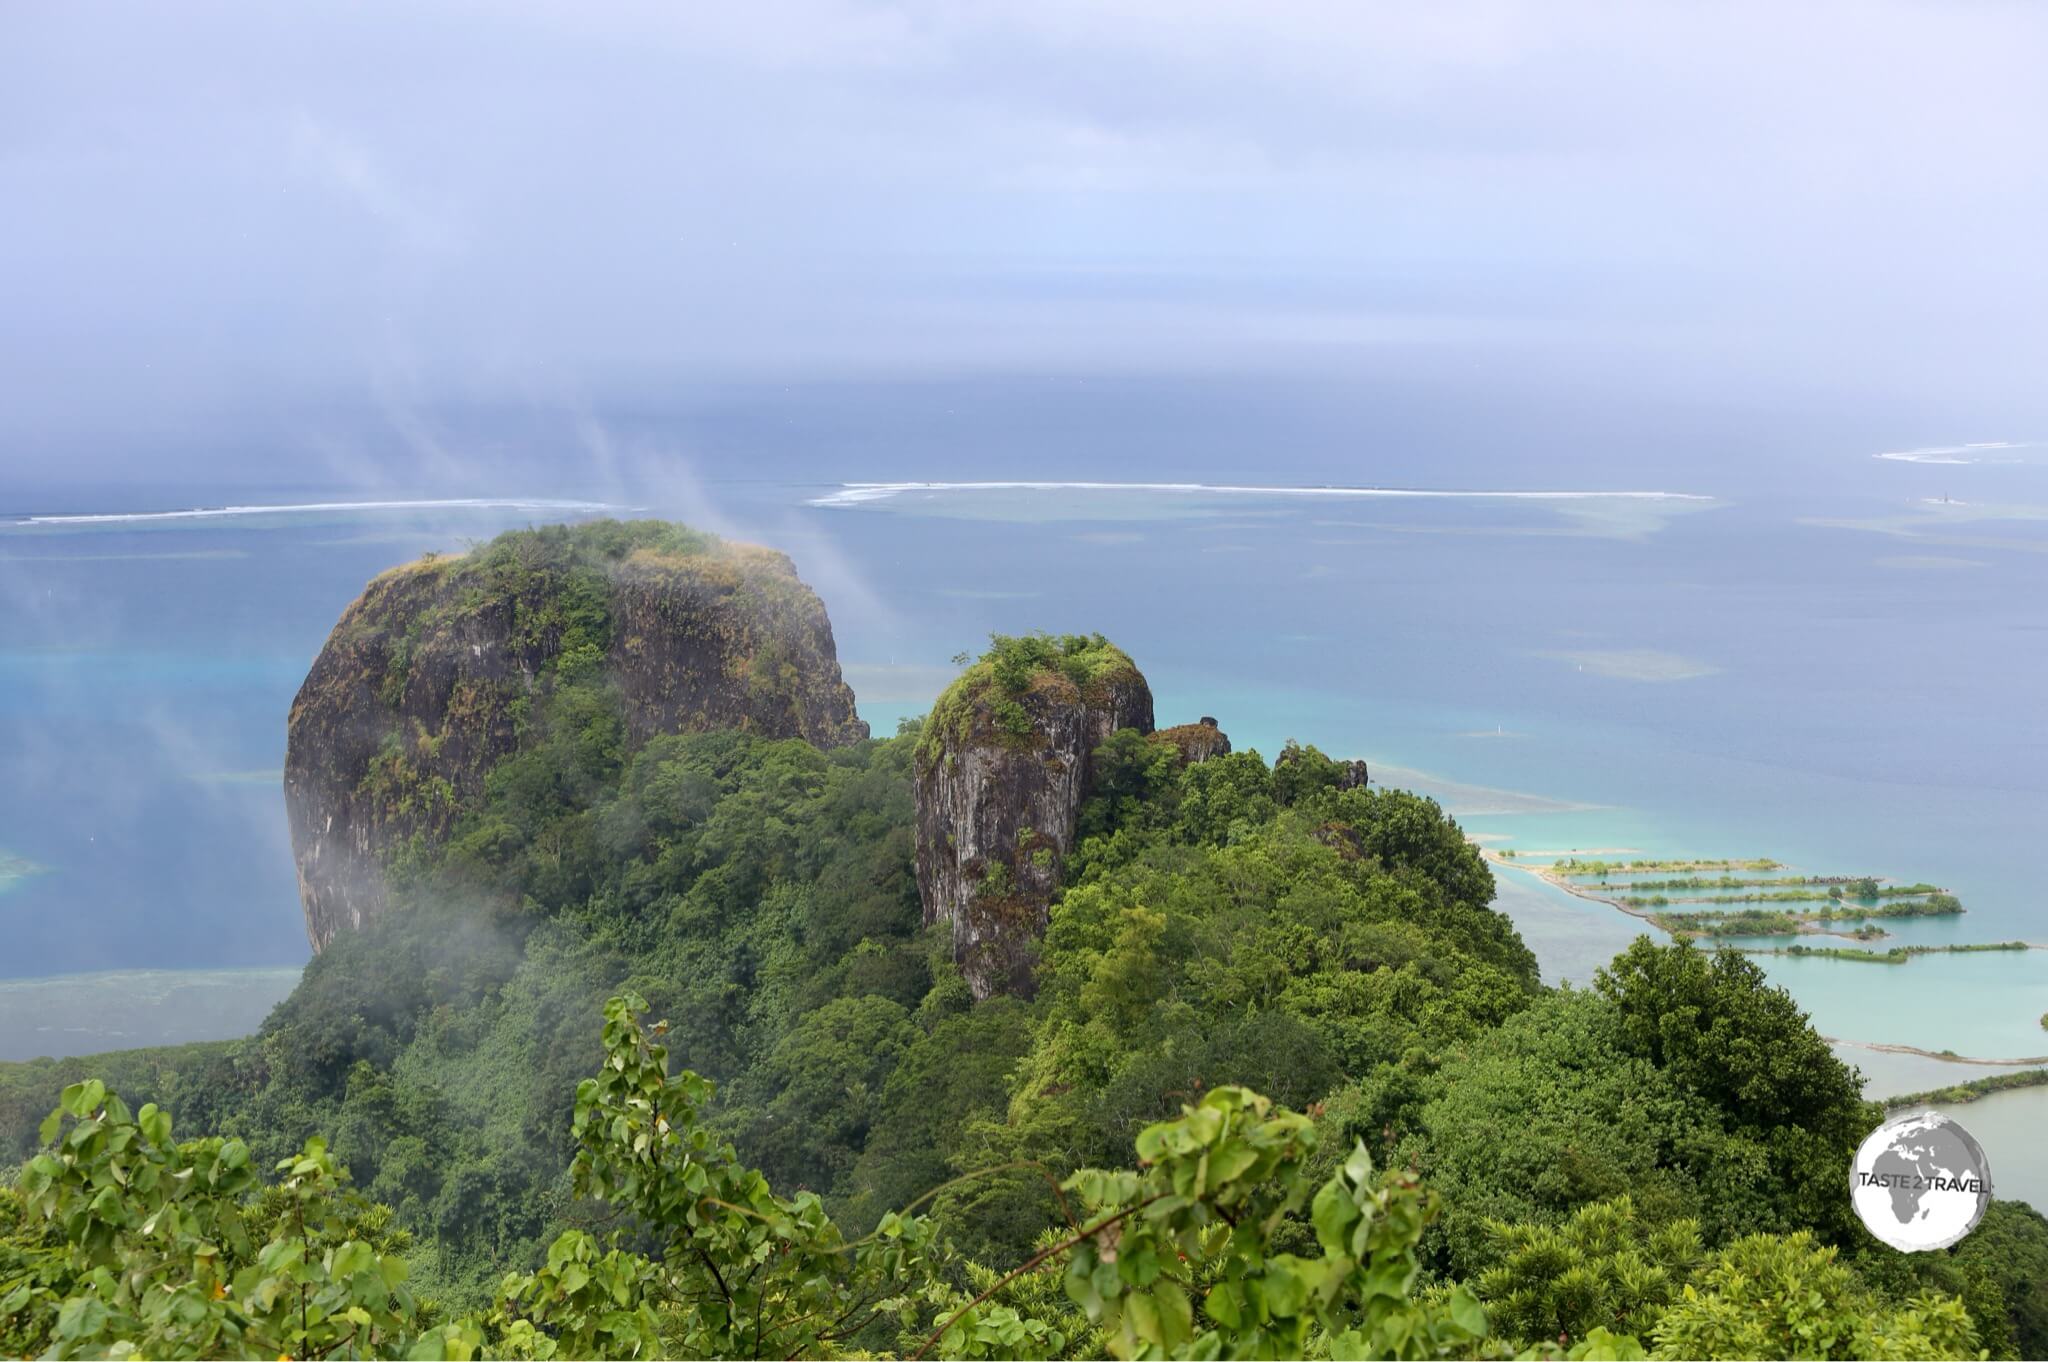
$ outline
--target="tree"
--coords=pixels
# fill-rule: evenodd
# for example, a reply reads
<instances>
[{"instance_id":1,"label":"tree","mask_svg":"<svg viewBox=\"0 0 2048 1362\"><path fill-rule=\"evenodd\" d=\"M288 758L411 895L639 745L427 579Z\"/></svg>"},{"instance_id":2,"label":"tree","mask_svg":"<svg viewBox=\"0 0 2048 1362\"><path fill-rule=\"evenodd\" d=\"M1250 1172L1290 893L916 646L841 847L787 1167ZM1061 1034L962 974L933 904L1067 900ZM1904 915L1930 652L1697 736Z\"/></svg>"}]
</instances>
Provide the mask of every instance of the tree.
<instances>
[{"instance_id":1,"label":"tree","mask_svg":"<svg viewBox=\"0 0 2048 1362\"><path fill-rule=\"evenodd\" d=\"M0 1281L0 1338L54 1355L473 1356L832 1356L853 1348L855 1336L893 1329L913 1357L1054 1356L1081 1332L1119 1357L1282 1357L1324 1348L1335 1356L1435 1357L1470 1351L1486 1333L1485 1316L1466 1290L1419 1301L1417 1244L1435 1203L1409 1172L1376 1176L1362 1147L1318 1188L1308 1172L1318 1137L1312 1122L1242 1088L1218 1088L1138 1137L1139 1170L1082 1170L1060 1184L1066 1221L1027 1262L1005 1275L957 1261L924 1217L892 1211L867 1236L845 1238L813 1192L782 1198L701 1122L712 1085L692 1072L669 1073L661 1026L642 1025L643 1001L625 994L606 1005L603 1067L576 1092L574 1187L631 1219L608 1245L582 1229L561 1233L536 1271L507 1275L491 1311L437 1326L404 1288L406 1237L388 1232L389 1211L346 1191L346 1176L316 1138L265 1188L238 1139L172 1142L169 1117L152 1104L134 1115L95 1080L68 1088L10 1205ZM1306 1213L1318 1255L1279 1252L1276 1238ZM1026 1281L1058 1272L1068 1305ZM1019 1311L1034 1302L1054 1318Z\"/></svg>"},{"instance_id":2,"label":"tree","mask_svg":"<svg viewBox=\"0 0 2048 1362\"><path fill-rule=\"evenodd\" d=\"M1472 1283L1498 1335L1521 1347L1551 1339L1565 1347L1585 1341L1597 1328L1623 1334L1648 1334L1703 1257L1698 1222L1682 1218L1654 1228L1638 1217L1632 1200L1627 1195L1581 1207L1561 1225L1493 1222L1495 1263Z\"/></svg>"},{"instance_id":3,"label":"tree","mask_svg":"<svg viewBox=\"0 0 2048 1362\"><path fill-rule=\"evenodd\" d=\"M438 1357L708 1356L829 1357L896 1345L905 1356L1191 1358L1478 1356L1493 1331L1477 1296L1461 1284L1422 1291L1421 1243L1439 1203L1410 1168L1378 1172L1362 1143L1324 1176L1316 1123L1243 1087L1218 1086L1137 1135L1137 1168L1080 1170L1056 1183L1060 1218L1023 1262L1006 1273L961 1260L915 1206L883 1215L870 1234L845 1236L813 1192L781 1196L703 1123L712 1085L694 1072L669 1072L662 1025L644 1025L642 1000L623 994L606 1004L601 1067L576 1091L574 1189L618 1215L607 1240L579 1228L560 1233L534 1271L507 1274L490 1309L440 1323L405 1290L407 1238L389 1229L389 1212L347 1191L346 1176L316 1138L263 1186L239 1140L171 1141L169 1117L151 1105L134 1115L94 1080L67 1089L17 1190L0 1191L0 1340L54 1356L267 1354ZM1804 1234L1739 1240L1667 1306L1655 1330L1660 1356L1966 1356L1975 1343L1971 1316L1955 1298L1926 1294L1895 1310L1878 1305L1834 1253ZM1625 1202L1581 1215L1562 1231L1503 1229L1501 1272L1480 1287L1499 1295L1508 1331L1660 1305L1692 1254L1689 1226L1644 1235ZM1567 1349L1545 1341L1531 1356L1639 1359L1639 1340L1595 1323Z\"/></svg>"},{"instance_id":4,"label":"tree","mask_svg":"<svg viewBox=\"0 0 2048 1362\"><path fill-rule=\"evenodd\" d=\"M1748 1227L1757 1230L1811 1227L1833 1243L1854 1242L1857 1231L1841 1188L1855 1145L1876 1121L1852 1072L1838 1060L1785 989L1773 987L1753 960L1730 950L1709 957L1686 940L1662 947L1642 936L1597 975L1596 990L1616 1006L1624 1050L1647 1059L1685 1088L1706 1098L1728 1116L1731 1136L1756 1142L1777 1186Z\"/></svg>"},{"instance_id":5,"label":"tree","mask_svg":"<svg viewBox=\"0 0 2048 1362\"><path fill-rule=\"evenodd\" d=\"M1009 1283L1063 1259L1065 1290L1117 1357L1301 1357L1313 1337L1341 1356L1434 1357L1468 1347L1485 1335L1484 1314L1462 1288L1435 1305L1411 1299L1421 1269L1415 1249L1435 1204L1410 1174L1376 1177L1362 1148L1318 1191L1307 1173L1316 1142L1314 1123L1242 1088L1223 1087L1139 1135L1140 1171L1083 1170L1061 1184L1069 1230L964 1304L943 1313L913 1355L998 1356L1025 1342L1048 1343L1063 1331L993 1301ZM845 1241L812 1193L784 1201L698 1124L710 1085L693 1073L667 1074L665 1051L637 1019L645 1004L624 996L606 1006L606 1067L578 1088L576 1123L579 1149L572 1171L578 1192L620 1206L656 1234L663 1250L657 1267L616 1259L607 1270L633 1294L695 1303L665 1326L664 1338L696 1356L824 1355L874 1321L889 1297L906 1325L950 1297L933 1281L947 1256L923 1218L892 1213L868 1237ZM1313 1259L1273 1251L1273 1239L1290 1216L1308 1208L1322 1255ZM526 1303L563 1298L562 1273L548 1270L507 1286L512 1307L538 1326ZM571 1231L549 1256L576 1266L591 1261L595 1246Z\"/></svg>"},{"instance_id":6,"label":"tree","mask_svg":"<svg viewBox=\"0 0 2048 1362\"><path fill-rule=\"evenodd\" d=\"M776 1094L762 1107L738 1116L733 1124L744 1124L747 1148L770 1175L783 1182L829 1189L839 1172L850 1167L865 1146L869 1129L878 1117L884 1086L917 1034L902 1005L872 994L863 997L835 999L803 1017L770 1053L749 1086Z\"/></svg>"},{"instance_id":7,"label":"tree","mask_svg":"<svg viewBox=\"0 0 2048 1362\"><path fill-rule=\"evenodd\" d=\"M1327 791L1306 804L1313 812L1355 833L1359 850L1380 860L1390 871L1408 871L1427 881L1453 902L1480 907L1492 903L1496 889L1490 869L1459 827L1434 800L1403 790L1355 788Z\"/></svg>"},{"instance_id":8,"label":"tree","mask_svg":"<svg viewBox=\"0 0 2048 1362\"><path fill-rule=\"evenodd\" d=\"M1077 812L1077 839L1083 842L1128 828L1135 832L1151 831L1170 824L1178 807L1181 770L1178 751L1167 743L1151 741L1134 729L1117 729L1091 753L1089 793Z\"/></svg>"},{"instance_id":9,"label":"tree","mask_svg":"<svg viewBox=\"0 0 2048 1362\"><path fill-rule=\"evenodd\" d=\"M1963 1272L1984 1277L1997 1287L2007 1316L2014 1357L2048 1357L2048 1218L2024 1203L1994 1200L1977 1229L1945 1255ZM1993 1303L1987 1300L1982 1308L1988 1312Z\"/></svg>"},{"instance_id":10,"label":"tree","mask_svg":"<svg viewBox=\"0 0 2048 1362\"><path fill-rule=\"evenodd\" d=\"M1685 1217L1701 1220L1708 1234L1722 1231L1724 1219L1714 1188L1741 1187L1743 1200L1770 1194L1752 1183L1750 1150L1730 1150L1719 1111L1623 1044L1613 1007L1597 995L1565 989L1480 1037L1430 1075L1396 1071L1397 1084L1377 1074L1355 1100L1333 1099L1329 1111L1343 1137L1377 1140L1386 1126L1393 1126L1393 1158L1416 1161L1446 1200L1447 1210L1432 1238L1432 1265L1453 1276L1473 1277L1498 1262L1497 1224L1560 1223L1581 1206L1629 1194L1635 1214L1650 1228Z\"/></svg>"},{"instance_id":11,"label":"tree","mask_svg":"<svg viewBox=\"0 0 2048 1362\"><path fill-rule=\"evenodd\" d=\"M1289 738L1273 763L1273 784L1275 797L1283 806L1296 804L1322 791L1336 788L1344 774L1344 767L1312 746L1305 746Z\"/></svg>"},{"instance_id":12,"label":"tree","mask_svg":"<svg viewBox=\"0 0 2048 1362\"><path fill-rule=\"evenodd\" d=\"M1746 1236L1717 1254L1657 1325L1655 1357L1680 1359L1797 1358L1892 1359L1977 1357L1975 1324L1959 1299L1928 1294L1914 1297L1901 1309L1869 1296L1831 1246L1818 1245L1808 1232L1782 1236Z\"/></svg>"},{"instance_id":13,"label":"tree","mask_svg":"<svg viewBox=\"0 0 2048 1362\"><path fill-rule=\"evenodd\" d=\"M39 1248L0 1282L0 1334L58 1357L103 1356L328 1355L344 1348L366 1356L418 1349L420 1356L468 1357L481 1339L473 1325L423 1329L416 1304L405 1288L407 1237L388 1233L389 1212L346 1191L346 1178L318 1138L278 1166L279 1182L265 1188L242 1140L216 1138L174 1143L169 1115L151 1104L134 1113L95 1079L68 1087L42 1130L46 1146L22 1171L19 1195L30 1220L49 1227Z\"/></svg>"},{"instance_id":14,"label":"tree","mask_svg":"<svg viewBox=\"0 0 2048 1362\"><path fill-rule=\"evenodd\" d=\"M1192 765L1181 774L1181 799L1176 828L1178 836L1197 844L1221 846L1271 820L1278 806L1274 796L1273 774L1258 752L1236 752Z\"/></svg>"}]
</instances>

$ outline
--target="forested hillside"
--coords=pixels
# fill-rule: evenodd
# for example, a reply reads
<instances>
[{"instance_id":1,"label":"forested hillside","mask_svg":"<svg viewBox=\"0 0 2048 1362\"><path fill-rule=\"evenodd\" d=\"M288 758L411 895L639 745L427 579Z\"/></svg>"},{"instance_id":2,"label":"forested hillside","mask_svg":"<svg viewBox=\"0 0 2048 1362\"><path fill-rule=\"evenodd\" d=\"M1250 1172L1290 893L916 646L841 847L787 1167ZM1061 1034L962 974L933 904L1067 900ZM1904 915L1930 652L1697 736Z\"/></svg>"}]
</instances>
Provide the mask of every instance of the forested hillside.
<instances>
[{"instance_id":1,"label":"forested hillside","mask_svg":"<svg viewBox=\"0 0 2048 1362\"><path fill-rule=\"evenodd\" d=\"M913 860L916 727L839 748L718 731L629 743L614 676L589 666L544 676L523 745L493 765L444 840L396 861L390 911L327 945L296 992L249 1041L0 1067L0 1134L20 1185L0 1199L0 1348L92 1354L140 1329L158 1354L189 1351L798 1354L932 1348L948 1355L1492 1355L1539 1347L1626 1356L1633 1340L1676 1356L2039 1355L2048 1350L2048 1221L2004 1202L1954 1251L1906 1257L1857 1227L1845 1191L1850 1152L1880 1115L1787 997L1741 957L1640 940L1588 990L1545 990L1480 857L1431 800L1353 783L1313 747L1199 759L1126 728L1101 742L1027 996L971 997L943 925L923 929ZM178 1146L145 1101L222 1144ZM276 1299L314 1300L346 1326L271 1310ZM261 1192L244 1169L280 1170L286 1189ZM164 1192L178 1166L208 1170ZM366 1203L336 1191L343 1167Z\"/></svg>"}]
</instances>

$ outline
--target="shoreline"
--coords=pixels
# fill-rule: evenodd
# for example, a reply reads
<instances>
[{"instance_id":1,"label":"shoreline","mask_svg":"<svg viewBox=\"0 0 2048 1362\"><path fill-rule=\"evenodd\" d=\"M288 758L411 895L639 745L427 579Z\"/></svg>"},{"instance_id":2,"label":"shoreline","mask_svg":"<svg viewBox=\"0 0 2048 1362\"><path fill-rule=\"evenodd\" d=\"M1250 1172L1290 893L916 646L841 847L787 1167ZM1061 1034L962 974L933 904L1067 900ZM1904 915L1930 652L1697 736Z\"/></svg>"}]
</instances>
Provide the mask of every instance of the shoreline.
<instances>
[{"instance_id":1,"label":"shoreline","mask_svg":"<svg viewBox=\"0 0 2048 1362\"><path fill-rule=\"evenodd\" d=\"M1644 922L1669 937L1677 940L1681 936L1656 921L1660 913L1685 911L1682 905L1692 900L1673 900L1669 906L1657 909L1638 908L1617 897L1599 892L1556 871L1553 866L1528 863L1474 841L1473 846L1491 865L1521 871L1557 889L1587 901L1599 903ZM1792 937L1809 936L1828 937L1866 947L1870 941L1889 939L1894 933L1882 930L1876 937L1857 936L1843 931L1833 931L1808 923L1801 923ZM1749 954L1784 954L1782 948L1776 951L1745 947L1725 947ZM2048 949L2048 943L2025 941L2017 944L2029 950ZM1825 882L1849 882L1854 876L1825 877ZM1583 855L1588 853L1576 850L1566 853L1525 853ZM1705 935L1684 938L1714 940L1721 938ZM1796 909L1787 909L1793 916L1798 916Z\"/></svg>"},{"instance_id":2,"label":"shoreline","mask_svg":"<svg viewBox=\"0 0 2048 1362\"><path fill-rule=\"evenodd\" d=\"M1668 937L1678 939L1677 935L1655 920L1659 910L1637 908L1616 897L1596 892L1545 865L1530 864L1492 850L1481 844L1473 843L1483 858L1493 865L1523 872L1548 885L1587 901L1598 903L1635 918ZM1827 937L1853 942L1883 938L1859 938L1846 933L1827 931L1802 924L1801 930L1794 934Z\"/></svg>"},{"instance_id":3,"label":"shoreline","mask_svg":"<svg viewBox=\"0 0 2048 1362\"><path fill-rule=\"evenodd\" d=\"M1950 1085L1880 1099L1889 1113L1920 1108L1937 1108L1941 1105L1967 1105L2005 1093L2025 1091L2048 1086L2048 1069L2029 1069L2003 1074L1985 1076Z\"/></svg>"},{"instance_id":4,"label":"shoreline","mask_svg":"<svg viewBox=\"0 0 2048 1362\"><path fill-rule=\"evenodd\" d=\"M1969 1065L2023 1068L2027 1067L2048 1066L2048 1055L2012 1058L1991 1058L1959 1055L1951 1051L1936 1051L1906 1044L1888 1043L1823 1036L1822 1039L1831 1045L1849 1046L1881 1053L1906 1054L1942 1062Z\"/></svg>"},{"instance_id":5,"label":"shoreline","mask_svg":"<svg viewBox=\"0 0 2048 1362\"><path fill-rule=\"evenodd\" d=\"M1632 907L1618 899L1595 893L1552 871L1549 867L1526 863L1475 843L1482 857L1494 866L1520 871L1544 883L1585 900L1600 903L1644 922L1662 933L1666 930L1655 922L1650 912Z\"/></svg>"},{"instance_id":6,"label":"shoreline","mask_svg":"<svg viewBox=\"0 0 2048 1362\"><path fill-rule=\"evenodd\" d=\"M1576 883L1547 866L1523 862L1475 842L1474 847L1491 866L1523 872L1532 878L1587 902L1599 903L1643 922L1646 926L1675 940L1676 936L1656 922L1653 911L1640 909ZM1988 1066L2007 1069L2048 1066L2048 1055L2013 1058L1994 1058L1962 1055L1905 1044L1822 1036L1825 1043L1869 1050L1873 1052L1909 1055L1951 1064ZM1846 941L1861 940L1841 933L1805 929L1797 935L1834 936ZM2024 942L2028 950L2048 949L2048 943ZM1749 954L1770 952L1744 951ZM1576 851L1564 854L1587 854Z\"/></svg>"}]
</instances>

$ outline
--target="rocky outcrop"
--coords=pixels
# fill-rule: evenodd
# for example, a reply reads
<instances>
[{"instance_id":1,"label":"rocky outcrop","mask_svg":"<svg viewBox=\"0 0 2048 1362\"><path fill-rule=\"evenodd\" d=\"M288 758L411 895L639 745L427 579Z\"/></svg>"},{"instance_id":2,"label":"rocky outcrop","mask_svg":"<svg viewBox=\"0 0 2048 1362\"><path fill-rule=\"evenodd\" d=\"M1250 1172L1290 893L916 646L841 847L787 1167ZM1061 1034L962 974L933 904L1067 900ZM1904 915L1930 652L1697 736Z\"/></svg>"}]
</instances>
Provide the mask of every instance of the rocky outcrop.
<instances>
[{"instance_id":1,"label":"rocky outcrop","mask_svg":"<svg viewBox=\"0 0 2048 1362\"><path fill-rule=\"evenodd\" d=\"M1330 787L1340 791L1366 787L1369 783L1369 767L1364 759L1331 759L1316 749L1302 746L1290 739L1275 759L1273 765L1276 780L1286 783L1291 772L1307 769L1307 779L1314 785Z\"/></svg>"},{"instance_id":2,"label":"rocky outcrop","mask_svg":"<svg viewBox=\"0 0 2048 1362\"><path fill-rule=\"evenodd\" d=\"M824 607L780 552L721 541L661 522L599 523L509 534L466 556L426 558L378 576L341 617L291 706L285 771L286 803L308 935L315 949L384 912L388 863L401 848L434 845L481 790L486 772L540 729L549 698L581 679L609 676L631 747L663 733L731 729L840 746L868 735L841 675Z\"/></svg>"},{"instance_id":3,"label":"rocky outcrop","mask_svg":"<svg viewBox=\"0 0 2048 1362\"><path fill-rule=\"evenodd\" d=\"M1078 810L1090 786L1090 753L1120 727L1151 733L1154 703L1145 680L1125 654L1097 638L1003 640L941 696L927 719L915 757L917 877L925 924L949 923L954 958L977 1000L998 993L1029 995L1037 952L1065 860L1073 848Z\"/></svg>"},{"instance_id":4,"label":"rocky outcrop","mask_svg":"<svg viewBox=\"0 0 2048 1362\"><path fill-rule=\"evenodd\" d=\"M680 559L651 554L630 555L609 573L612 636L606 658L620 691L629 741L636 746L662 733L738 730L774 737L801 737L820 747L842 746L869 737L868 725L856 717L853 693L841 677L829 618L820 599L801 581L786 554L757 546L728 543L716 557Z\"/></svg>"},{"instance_id":5,"label":"rocky outcrop","mask_svg":"<svg viewBox=\"0 0 2048 1362\"><path fill-rule=\"evenodd\" d=\"M1174 747L1183 766L1196 764L1230 754L1232 749L1229 739L1220 729L1216 718L1204 716L1197 722L1160 729L1149 735L1152 741Z\"/></svg>"}]
</instances>

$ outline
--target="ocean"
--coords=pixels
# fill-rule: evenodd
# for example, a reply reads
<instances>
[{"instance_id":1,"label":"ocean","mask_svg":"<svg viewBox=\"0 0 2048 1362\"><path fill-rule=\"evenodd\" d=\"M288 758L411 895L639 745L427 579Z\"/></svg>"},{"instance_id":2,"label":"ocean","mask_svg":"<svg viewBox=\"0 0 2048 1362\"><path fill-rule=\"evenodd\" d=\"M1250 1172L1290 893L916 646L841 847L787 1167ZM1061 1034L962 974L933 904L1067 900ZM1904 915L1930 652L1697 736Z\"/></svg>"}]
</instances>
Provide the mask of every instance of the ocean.
<instances>
[{"instance_id":1,"label":"ocean","mask_svg":"<svg viewBox=\"0 0 2048 1362\"><path fill-rule=\"evenodd\" d=\"M1132 654L1153 684L1161 724L1214 715L1237 747L1272 753L1290 737L1371 762L1375 779L1433 793L1490 849L1651 857L1772 857L1802 871L1935 882L1962 897L1965 915L1894 923L1896 943L2048 941L2038 856L2048 816L2048 728L2038 716L2048 603L2048 465L2030 445L1844 451L1822 491L1779 484L1748 491L1736 475L1627 477L1613 459L1541 477L1436 467L1429 478L1393 474L1394 459L1290 466L1282 455L1176 474L888 481L905 464L863 449L867 468L697 464L656 491L540 480L541 490L252 487L0 492L0 978L186 970L283 981L307 957L279 788L288 704L331 625L371 574L427 550L453 551L508 527L601 514L670 515L787 550L830 608L846 675L878 733L919 712L990 631L1102 631ZM1901 966L1763 957L1828 1036L1999 1060L2048 1055L2048 950L1918 957ZM1583 983L1645 924L1501 867L1502 899L1553 980ZM2025 1136L2039 1091L1998 1095L1957 1114L1984 1138L2002 1192L2048 1202L2048 1159ZM1843 1046L1880 1094L1997 1071ZM253 1026L272 998L243 985L241 1016L206 1011L211 1026Z\"/></svg>"}]
</instances>

